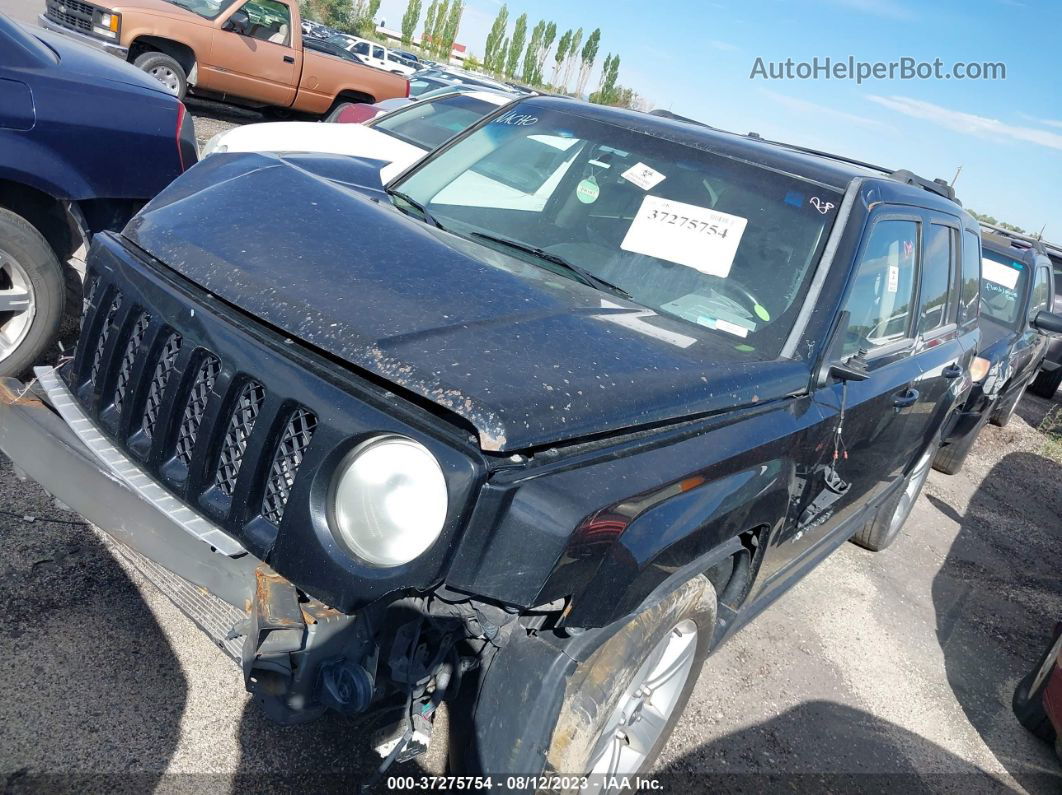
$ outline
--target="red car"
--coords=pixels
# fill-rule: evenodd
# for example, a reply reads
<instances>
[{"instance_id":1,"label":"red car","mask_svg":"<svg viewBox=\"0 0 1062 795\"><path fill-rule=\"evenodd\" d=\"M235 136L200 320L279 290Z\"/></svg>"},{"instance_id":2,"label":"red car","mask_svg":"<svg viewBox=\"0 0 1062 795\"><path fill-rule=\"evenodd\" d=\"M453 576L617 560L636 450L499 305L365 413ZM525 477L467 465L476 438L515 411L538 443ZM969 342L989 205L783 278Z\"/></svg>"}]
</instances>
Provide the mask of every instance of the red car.
<instances>
[{"instance_id":1,"label":"red car","mask_svg":"<svg viewBox=\"0 0 1062 795\"><path fill-rule=\"evenodd\" d=\"M1022 679L1015 691L1013 699L1013 710L1020 723L1040 738L1054 743L1056 752L1062 760L1062 621L1055 626L1051 644L1034 669Z\"/></svg>"}]
</instances>

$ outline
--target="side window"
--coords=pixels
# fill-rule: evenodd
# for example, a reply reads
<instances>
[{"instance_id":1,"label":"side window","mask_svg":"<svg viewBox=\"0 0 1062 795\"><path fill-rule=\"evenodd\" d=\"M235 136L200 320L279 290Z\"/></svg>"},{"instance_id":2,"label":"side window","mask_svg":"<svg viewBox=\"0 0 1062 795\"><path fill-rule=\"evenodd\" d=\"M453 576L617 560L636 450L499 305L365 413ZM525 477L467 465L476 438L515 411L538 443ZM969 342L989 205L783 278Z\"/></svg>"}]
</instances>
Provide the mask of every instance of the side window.
<instances>
[{"instance_id":1,"label":"side window","mask_svg":"<svg viewBox=\"0 0 1062 795\"><path fill-rule=\"evenodd\" d=\"M963 244L960 299L958 319L959 325L974 319L979 315L979 306L981 271L981 253L980 236L969 231L963 233Z\"/></svg>"},{"instance_id":2,"label":"side window","mask_svg":"<svg viewBox=\"0 0 1062 795\"><path fill-rule=\"evenodd\" d=\"M369 45L364 42L359 42L354 44L350 51L361 55L368 56L369 54Z\"/></svg>"},{"instance_id":3,"label":"side window","mask_svg":"<svg viewBox=\"0 0 1062 795\"><path fill-rule=\"evenodd\" d=\"M1036 269L1036 278L1034 283L1032 295L1030 303L1030 317L1034 316L1037 312L1049 309L1050 289L1050 275L1047 268L1041 266Z\"/></svg>"},{"instance_id":4,"label":"side window","mask_svg":"<svg viewBox=\"0 0 1062 795\"><path fill-rule=\"evenodd\" d=\"M911 220L883 220L875 223L867 240L855 274L851 292L845 306L850 316L842 353L846 355L854 354L862 348L869 351L906 337L909 329L917 250L919 246L919 223Z\"/></svg>"},{"instance_id":5,"label":"side window","mask_svg":"<svg viewBox=\"0 0 1062 795\"><path fill-rule=\"evenodd\" d=\"M373 49L372 57L376 59L383 60L385 59L384 50L381 46L374 46Z\"/></svg>"},{"instance_id":6,"label":"side window","mask_svg":"<svg viewBox=\"0 0 1062 795\"><path fill-rule=\"evenodd\" d=\"M921 276L920 309L918 330L921 335L945 325L948 321L949 291L951 277L954 270L954 230L950 227L938 224L929 224L925 239L925 246Z\"/></svg>"},{"instance_id":7,"label":"side window","mask_svg":"<svg viewBox=\"0 0 1062 795\"><path fill-rule=\"evenodd\" d=\"M249 19L249 25L246 35L257 39L287 46L290 45L290 11L287 5L276 0L251 0L242 7Z\"/></svg>"}]
</instances>

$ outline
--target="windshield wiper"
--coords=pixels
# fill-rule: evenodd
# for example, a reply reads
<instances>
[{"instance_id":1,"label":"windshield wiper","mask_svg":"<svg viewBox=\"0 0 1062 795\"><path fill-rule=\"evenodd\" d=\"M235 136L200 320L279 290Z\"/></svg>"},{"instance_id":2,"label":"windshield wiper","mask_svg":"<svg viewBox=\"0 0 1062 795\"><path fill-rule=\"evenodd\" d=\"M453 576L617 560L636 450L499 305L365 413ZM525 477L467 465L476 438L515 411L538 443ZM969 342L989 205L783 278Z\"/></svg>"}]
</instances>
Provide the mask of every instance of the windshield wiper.
<instances>
[{"instance_id":1,"label":"windshield wiper","mask_svg":"<svg viewBox=\"0 0 1062 795\"><path fill-rule=\"evenodd\" d=\"M442 224L432 216L425 206L405 193L396 190L386 189L388 195L399 199L407 204L418 212L423 216L423 220L436 228L443 229Z\"/></svg>"},{"instance_id":2,"label":"windshield wiper","mask_svg":"<svg viewBox=\"0 0 1062 795\"><path fill-rule=\"evenodd\" d=\"M535 256L545 261L556 265L575 275L580 282L596 289L614 294L628 300L633 300L632 296L624 289L594 274L588 270L567 260L559 255L549 252L541 248L515 240L480 232L470 232L472 237L488 240Z\"/></svg>"}]
</instances>

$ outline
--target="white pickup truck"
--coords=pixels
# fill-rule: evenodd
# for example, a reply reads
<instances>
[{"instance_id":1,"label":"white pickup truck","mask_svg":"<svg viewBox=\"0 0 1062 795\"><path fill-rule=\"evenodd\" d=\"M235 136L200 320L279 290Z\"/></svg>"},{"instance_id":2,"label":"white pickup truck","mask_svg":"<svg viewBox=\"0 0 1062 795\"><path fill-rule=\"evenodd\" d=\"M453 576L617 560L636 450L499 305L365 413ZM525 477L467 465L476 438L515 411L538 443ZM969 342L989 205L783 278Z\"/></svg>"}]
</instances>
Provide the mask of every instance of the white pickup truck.
<instances>
[{"instance_id":1,"label":"white pickup truck","mask_svg":"<svg viewBox=\"0 0 1062 795\"><path fill-rule=\"evenodd\" d=\"M346 34L338 34L328 39L328 41L354 54L366 65L379 69L408 77L416 71L413 67L409 66L406 61L383 45Z\"/></svg>"}]
</instances>

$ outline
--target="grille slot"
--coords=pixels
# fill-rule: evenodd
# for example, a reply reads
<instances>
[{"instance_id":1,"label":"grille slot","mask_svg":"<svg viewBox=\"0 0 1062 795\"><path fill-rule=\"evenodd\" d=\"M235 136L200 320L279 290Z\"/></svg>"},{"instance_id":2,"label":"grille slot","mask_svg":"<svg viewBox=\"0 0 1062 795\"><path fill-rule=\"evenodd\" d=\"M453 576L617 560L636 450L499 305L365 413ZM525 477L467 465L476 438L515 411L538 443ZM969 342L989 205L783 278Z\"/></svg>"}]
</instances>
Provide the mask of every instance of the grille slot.
<instances>
[{"instance_id":1,"label":"grille slot","mask_svg":"<svg viewBox=\"0 0 1062 795\"><path fill-rule=\"evenodd\" d=\"M117 411L121 413L133 365L139 353L145 335L151 321L150 316L146 313L141 313L128 340L118 375L114 397L114 406Z\"/></svg>"},{"instance_id":2,"label":"grille slot","mask_svg":"<svg viewBox=\"0 0 1062 795\"><path fill-rule=\"evenodd\" d=\"M317 417L307 410L299 408L290 416L280 440L269 473L262 508L262 516L276 526L280 525L288 499L306 450L310 443L317 424Z\"/></svg>"},{"instance_id":3,"label":"grille slot","mask_svg":"<svg viewBox=\"0 0 1062 795\"><path fill-rule=\"evenodd\" d=\"M85 290L82 307L82 313L79 328L83 332L85 322L88 316L99 282L99 278L91 277Z\"/></svg>"},{"instance_id":4,"label":"grille slot","mask_svg":"<svg viewBox=\"0 0 1062 795\"><path fill-rule=\"evenodd\" d=\"M184 412L179 431L176 446L176 457L186 465L190 464L200 425L206 410L210 394L221 368L219 360L212 355L206 355L199 367Z\"/></svg>"},{"instance_id":5,"label":"grille slot","mask_svg":"<svg viewBox=\"0 0 1062 795\"><path fill-rule=\"evenodd\" d=\"M164 346L161 356L156 364L149 390L142 420L142 428L149 437L153 435L164 393L181 347L182 339L178 333L172 333L168 338Z\"/></svg>"},{"instance_id":6,"label":"grille slot","mask_svg":"<svg viewBox=\"0 0 1062 795\"><path fill-rule=\"evenodd\" d=\"M94 354L90 377L93 384L96 384L96 381L102 361L105 346L114 324L115 317L121 305L122 299L122 294L118 291L112 301L102 326L100 332Z\"/></svg>"},{"instance_id":7,"label":"grille slot","mask_svg":"<svg viewBox=\"0 0 1062 795\"><path fill-rule=\"evenodd\" d=\"M259 413L265 398L265 389L260 383L252 381L244 385L230 420L220 456L215 481L218 488L227 496L231 497L235 488L245 451Z\"/></svg>"}]
</instances>

